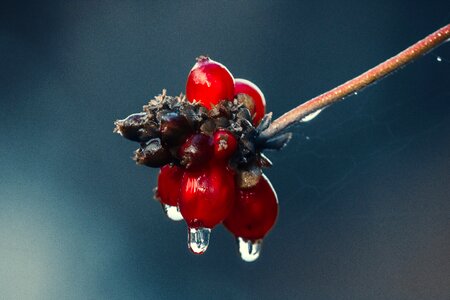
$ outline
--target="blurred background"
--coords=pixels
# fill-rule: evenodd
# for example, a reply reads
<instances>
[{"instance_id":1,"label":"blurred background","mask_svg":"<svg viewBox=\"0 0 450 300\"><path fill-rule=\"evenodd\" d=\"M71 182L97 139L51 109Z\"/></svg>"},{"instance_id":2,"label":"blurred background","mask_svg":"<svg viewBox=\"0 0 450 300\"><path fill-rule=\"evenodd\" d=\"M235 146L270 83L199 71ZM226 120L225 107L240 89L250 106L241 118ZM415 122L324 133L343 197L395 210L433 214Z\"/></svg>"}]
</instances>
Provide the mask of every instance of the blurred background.
<instances>
[{"instance_id":1,"label":"blurred background","mask_svg":"<svg viewBox=\"0 0 450 300\"><path fill-rule=\"evenodd\" d=\"M267 152L275 165L266 172L279 195L280 211L277 224L265 240L262 255L254 264L241 261L233 238L221 225L214 230L210 246L204 256L195 256L186 249L186 224L170 222L152 197L158 171L138 166L130 159L136 145L112 133L114 121L140 110L147 101L166 87L172 96L184 91L186 77L197 56L206 54L226 65L235 76L253 80L265 94L269 110L278 116L296 105L347 80L391 56L450 21L450 1L318 1L251 1L85 1L37 2L2 1L0 29L0 299L309 299L450 299L450 44L443 46L381 82L322 112L315 120L292 129L295 139L281 152Z\"/></svg>"}]
</instances>

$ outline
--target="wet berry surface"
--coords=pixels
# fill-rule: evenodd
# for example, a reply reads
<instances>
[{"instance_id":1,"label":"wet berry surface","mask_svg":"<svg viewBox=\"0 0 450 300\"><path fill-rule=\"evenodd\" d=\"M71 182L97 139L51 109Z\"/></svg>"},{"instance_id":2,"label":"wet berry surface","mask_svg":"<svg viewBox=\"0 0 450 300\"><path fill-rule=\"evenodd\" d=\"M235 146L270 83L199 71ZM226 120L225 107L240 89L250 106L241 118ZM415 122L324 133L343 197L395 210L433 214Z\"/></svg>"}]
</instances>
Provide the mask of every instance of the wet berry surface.
<instances>
[{"instance_id":1,"label":"wet berry surface","mask_svg":"<svg viewBox=\"0 0 450 300\"><path fill-rule=\"evenodd\" d=\"M115 131L124 137L141 145L135 152L134 159L138 164L161 169L158 178L158 185L155 191L155 199L161 203L164 212L170 220L185 220L188 233L188 247L194 254L202 254L208 249L212 229L223 222L236 239L242 259L246 261L255 261L259 256L263 238L274 225L278 211L277 197L267 177L263 175L262 168L271 167L271 162L261 153L266 149L282 149L292 136L288 133L280 134L267 139L258 135L271 124L271 114L265 115L265 102L264 95L254 83L244 79L235 80L226 67L220 63L203 56L198 58L187 79L186 94L176 97L168 96L165 91L144 105L143 112L137 113L115 123Z\"/></svg>"}]
</instances>

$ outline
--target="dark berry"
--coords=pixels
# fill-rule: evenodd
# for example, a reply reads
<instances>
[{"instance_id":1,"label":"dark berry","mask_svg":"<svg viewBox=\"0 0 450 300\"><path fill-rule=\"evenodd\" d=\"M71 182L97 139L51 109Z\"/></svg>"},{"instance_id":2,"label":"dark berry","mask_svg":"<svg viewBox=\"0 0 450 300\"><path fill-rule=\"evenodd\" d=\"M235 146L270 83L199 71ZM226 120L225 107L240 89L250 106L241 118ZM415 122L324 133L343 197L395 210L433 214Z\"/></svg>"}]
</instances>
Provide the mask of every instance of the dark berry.
<instances>
[{"instance_id":1,"label":"dark berry","mask_svg":"<svg viewBox=\"0 0 450 300\"><path fill-rule=\"evenodd\" d=\"M154 125L147 121L147 113L137 113L133 114L122 120L117 120L115 123L116 126L115 131L127 139L141 143L145 142L153 138L158 136L158 128Z\"/></svg>"},{"instance_id":2,"label":"dark berry","mask_svg":"<svg viewBox=\"0 0 450 300\"><path fill-rule=\"evenodd\" d=\"M160 126L161 138L163 143L170 146L174 146L181 145L186 139L193 131L186 117L176 112L164 112L159 115L160 121Z\"/></svg>"},{"instance_id":3,"label":"dark berry","mask_svg":"<svg viewBox=\"0 0 450 300\"><path fill-rule=\"evenodd\" d=\"M168 150L162 146L161 142L159 138L156 138L149 141L135 152L134 158L138 164L145 165L151 167L161 167L171 162L172 162L173 158Z\"/></svg>"},{"instance_id":4,"label":"dark berry","mask_svg":"<svg viewBox=\"0 0 450 300\"><path fill-rule=\"evenodd\" d=\"M180 147L179 152L180 161L181 165L190 170L198 169L204 166L208 163L212 156L214 151L213 144L213 140L210 136L200 133L198 134L194 134L187 139L184 144Z\"/></svg>"}]
</instances>

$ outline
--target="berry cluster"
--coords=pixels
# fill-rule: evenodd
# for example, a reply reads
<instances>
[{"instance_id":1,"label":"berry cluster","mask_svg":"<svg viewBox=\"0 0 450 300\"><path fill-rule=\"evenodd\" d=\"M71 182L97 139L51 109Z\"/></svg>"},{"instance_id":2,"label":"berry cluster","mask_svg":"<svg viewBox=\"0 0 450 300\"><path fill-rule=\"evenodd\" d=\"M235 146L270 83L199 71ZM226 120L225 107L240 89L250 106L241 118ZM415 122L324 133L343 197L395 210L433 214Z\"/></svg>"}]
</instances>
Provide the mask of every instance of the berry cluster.
<instances>
[{"instance_id":1,"label":"berry cluster","mask_svg":"<svg viewBox=\"0 0 450 300\"><path fill-rule=\"evenodd\" d=\"M245 261L252 261L258 258L263 238L274 225L278 210L278 202L276 194L268 179L262 172L262 168L271 166L271 162L261 152L266 149L280 149L292 138L289 133L280 135L267 139L260 138L260 133L270 125L271 114L265 114L265 101L264 96L257 86L245 79L235 79L224 65L203 56L198 58L187 79L186 94L175 97L167 96L165 91L143 107L143 112L131 115L125 119L116 121L115 131L128 139L138 142L140 146L135 152L134 159L138 164L159 168L158 186L155 190L155 199L160 201L167 216L173 220L185 220L188 227L188 245L192 252L202 254L208 247L211 229L221 223L238 239L241 256Z\"/></svg>"}]
</instances>

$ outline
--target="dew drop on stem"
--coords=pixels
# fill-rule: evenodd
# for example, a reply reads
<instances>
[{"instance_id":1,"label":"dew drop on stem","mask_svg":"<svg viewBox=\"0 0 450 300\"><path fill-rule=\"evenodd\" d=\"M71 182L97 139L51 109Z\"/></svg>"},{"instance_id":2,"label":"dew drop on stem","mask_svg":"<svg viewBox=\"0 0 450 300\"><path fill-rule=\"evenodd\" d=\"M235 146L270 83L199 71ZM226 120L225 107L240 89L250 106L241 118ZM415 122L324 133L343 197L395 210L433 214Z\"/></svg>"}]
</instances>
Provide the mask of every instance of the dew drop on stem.
<instances>
[{"instance_id":1,"label":"dew drop on stem","mask_svg":"<svg viewBox=\"0 0 450 300\"><path fill-rule=\"evenodd\" d=\"M319 115L322 110L323 109L318 109L320 110L315 111L312 113L308 115L307 115L300 120L300 122L308 122L312 120Z\"/></svg>"}]
</instances>

